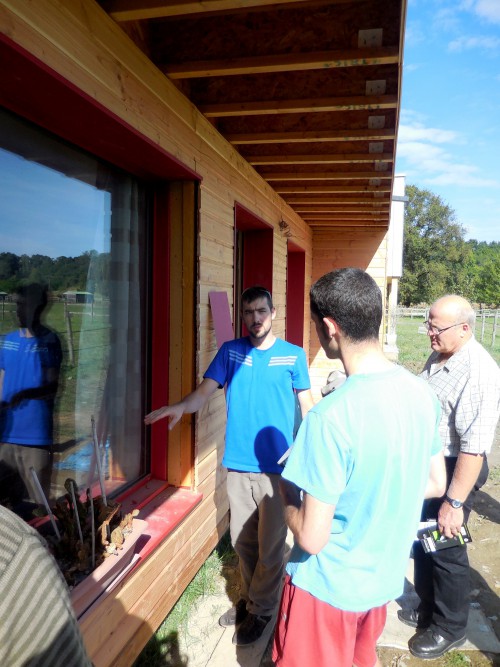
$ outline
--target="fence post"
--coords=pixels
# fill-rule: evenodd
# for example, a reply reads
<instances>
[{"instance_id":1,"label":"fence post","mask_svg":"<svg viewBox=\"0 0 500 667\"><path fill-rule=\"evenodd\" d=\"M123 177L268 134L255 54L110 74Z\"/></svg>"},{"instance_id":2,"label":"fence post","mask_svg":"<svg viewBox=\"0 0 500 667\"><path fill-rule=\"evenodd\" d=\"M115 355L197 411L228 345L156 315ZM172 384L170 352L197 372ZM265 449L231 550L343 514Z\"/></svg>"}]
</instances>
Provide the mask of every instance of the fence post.
<instances>
[{"instance_id":1,"label":"fence post","mask_svg":"<svg viewBox=\"0 0 500 667\"><path fill-rule=\"evenodd\" d=\"M494 321L493 325L492 338L491 346L493 347L495 343L496 330L497 326L499 313L500 311L497 309L495 313Z\"/></svg>"},{"instance_id":2,"label":"fence post","mask_svg":"<svg viewBox=\"0 0 500 667\"><path fill-rule=\"evenodd\" d=\"M481 340L480 338L481 343L483 343L485 330L485 312L483 309L481 312Z\"/></svg>"},{"instance_id":3,"label":"fence post","mask_svg":"<svg viewBox=\"0 0 500 667\"><path fill-rule=\"evenodd\" d=\"M69 359L71 366L74 366L74 356L73 337L71 321L71 314L67 306L67 302L65 302L65 306L64 311L65 309L66 330L67 334L68 346Z\"/></svg>"}]
</instances>

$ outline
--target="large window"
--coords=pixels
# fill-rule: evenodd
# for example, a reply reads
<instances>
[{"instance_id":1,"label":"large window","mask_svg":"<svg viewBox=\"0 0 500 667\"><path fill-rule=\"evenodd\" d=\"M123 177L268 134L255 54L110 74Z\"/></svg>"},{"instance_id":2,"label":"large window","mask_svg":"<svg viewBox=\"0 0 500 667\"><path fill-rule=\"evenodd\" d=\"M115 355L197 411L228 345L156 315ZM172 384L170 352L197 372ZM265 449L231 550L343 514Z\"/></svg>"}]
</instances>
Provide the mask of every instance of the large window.
<instances>
[{"instance_id":1,"label":"large window","mask_svg":"<svg viewBox=\"0 0 500 667\"><path fill-rule=\"evenodd\" d=\"M41 501L37 479L51 501L65 493L65 479L74 478L81 490L101 480L110 496L139 479L149 468L142 418L145 410L147 300L149 275L150 204L147 187L137 179L62 142L6 112L0 111L0 386L0 501L25 514L31 512L31 503Z\"/></svg>"}]
</instances>

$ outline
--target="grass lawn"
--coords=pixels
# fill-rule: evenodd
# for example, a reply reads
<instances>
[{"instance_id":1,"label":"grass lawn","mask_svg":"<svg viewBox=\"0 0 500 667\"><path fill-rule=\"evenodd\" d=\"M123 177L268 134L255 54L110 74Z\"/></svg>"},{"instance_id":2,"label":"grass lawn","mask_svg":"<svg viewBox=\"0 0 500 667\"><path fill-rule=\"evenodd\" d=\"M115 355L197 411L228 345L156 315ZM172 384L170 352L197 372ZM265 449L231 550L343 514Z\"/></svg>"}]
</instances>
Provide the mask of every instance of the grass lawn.
<instances>
[{"instance_id":1,"label":"grass lawn","mask_svg":"<svg viewBox=\"0 0 500 667\"><path fill-rule=\"evenodd\" d=\"M399 363L414 373L420 373L431 350L428 336L424 333L417 332L423 323L421 319L405 317L399 317L396 325L397 339L397 346L399 350ZM500 363L500 328L496 333L494 345L492 347L493 325L493 318L488 318L485 322L484 335L482 331L482 322L478 321L476 327L476 337L481 343L481 336L483 339L482 344L497 362Z\"/></svg>"}]
</instances>

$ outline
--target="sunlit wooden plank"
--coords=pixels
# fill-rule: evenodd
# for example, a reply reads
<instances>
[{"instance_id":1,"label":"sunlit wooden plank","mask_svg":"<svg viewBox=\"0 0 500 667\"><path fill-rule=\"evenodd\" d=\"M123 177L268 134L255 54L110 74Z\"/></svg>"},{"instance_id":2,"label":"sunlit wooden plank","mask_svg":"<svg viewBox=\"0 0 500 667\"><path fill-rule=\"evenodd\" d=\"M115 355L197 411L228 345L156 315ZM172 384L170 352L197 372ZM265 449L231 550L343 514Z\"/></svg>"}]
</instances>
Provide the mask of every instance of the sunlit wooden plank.
<instances>
[{"instance_id":1,"label":"sunlit wooden plank","mask_svg":"<svg viewBox=\"0 0 500 667\"><path fill-rule=\"evenodd\" d=\"M395 47L377 47L369 48L332 51L312 53L300 53L284 54L239 58L230 58L219 60L208 60L171 64L160 65L160 69L172 79L204 78L209 77L272 73L277 72L293 72L309 70L353 67L377 65L395 64L399 63L399 49Z\"/></svg>"}]
</instances>

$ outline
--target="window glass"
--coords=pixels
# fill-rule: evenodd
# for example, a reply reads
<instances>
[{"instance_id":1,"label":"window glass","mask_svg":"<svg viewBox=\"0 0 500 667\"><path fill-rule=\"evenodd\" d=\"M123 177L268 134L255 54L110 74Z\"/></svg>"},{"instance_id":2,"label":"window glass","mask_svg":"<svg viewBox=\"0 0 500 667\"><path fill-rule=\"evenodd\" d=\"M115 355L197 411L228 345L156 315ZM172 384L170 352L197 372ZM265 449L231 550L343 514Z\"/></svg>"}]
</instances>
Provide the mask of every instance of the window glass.
<instances>
[{"instance_id":1,"label":"window glass","mask_svg":"<svg viewBox=\"0 0 500 667\"><path fill-rule=\"evenodd\" d=\"M144 406L146 259L148 196L144 183L60 141L8 113L0 112L0 375L0 501L26 517L31 515L33 505L43 503L42 493L52 502L65 493L65 479L74 478L82 491L95 483L111 496L146 473L147 461L142 422Z\"/></svg>"}]
</instances>

